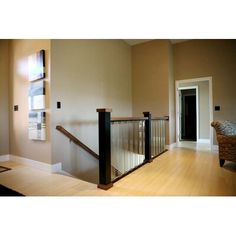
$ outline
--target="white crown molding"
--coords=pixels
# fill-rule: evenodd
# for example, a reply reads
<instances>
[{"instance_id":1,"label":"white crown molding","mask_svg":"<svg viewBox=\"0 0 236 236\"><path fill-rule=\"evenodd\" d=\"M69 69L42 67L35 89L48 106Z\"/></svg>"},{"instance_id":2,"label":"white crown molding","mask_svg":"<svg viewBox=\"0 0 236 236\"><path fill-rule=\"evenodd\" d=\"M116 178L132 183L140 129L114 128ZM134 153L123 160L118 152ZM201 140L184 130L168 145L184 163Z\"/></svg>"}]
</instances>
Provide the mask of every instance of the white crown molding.
<instances>
[{"instance_id":1,"label":"white crown molding","mask_svg":"<svg viewBox=\"0 0 236 236\"><path fill-rule=\"evenodd\" d=\"M158 38L155 39L155 38L151 39L124 39L124 40L128 45L132 46L143 43L148 42L154 40L158 40ZM172 44L176 44L184 42L191 40L192 39L169 39L171 43ZM161 40L160 38L159 40Z\"/></svg>"}]
</instances>

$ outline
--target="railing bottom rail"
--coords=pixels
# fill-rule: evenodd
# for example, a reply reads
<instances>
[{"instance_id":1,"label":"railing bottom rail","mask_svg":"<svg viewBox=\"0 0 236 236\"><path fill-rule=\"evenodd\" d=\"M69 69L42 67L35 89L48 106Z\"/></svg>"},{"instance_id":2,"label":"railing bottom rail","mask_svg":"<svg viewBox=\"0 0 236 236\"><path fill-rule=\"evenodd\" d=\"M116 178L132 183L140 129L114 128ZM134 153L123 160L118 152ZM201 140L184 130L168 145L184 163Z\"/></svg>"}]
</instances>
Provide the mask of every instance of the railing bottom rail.
<instances>
[{"instance_id":1,"label":"railing bottom rail","mask_svg":"<svg viewBox=\"0 0 236 236\"><path fill-rule=\"evenodd\" d=\"M133 172L146 164L150 162L149 161L145 161L144 159L144 162L136 166L128 171L112 180L112 183L118 182L117 181Z\"/></svg>"},{"instance_id":2,"label":"railing bottom rail","mask_svg":"<svg viewBox=\"0 0 236 236\"><path fill-rule=\"evenodd\" d=\"M168 149L165 149L165 150L156 155L152 157L152 160L158 157L168 151Z\"/></svg>"},{"instance_id":3,"label":"railing bottom rail","mask_svg":"<svg viewBox=\"0 0 236 236\"><path fill-rule=\"evenodd\" d=\"M113 179L111 182L114 183L123 178L124 177L125 177L136 170L148 163L150 163L155 159L161 155L168 151L168 149L165 149L165 150L153 157L149 160L144 160L143 163L140 164L131 169L123 174Z\"/></svg>"}]
</instances>

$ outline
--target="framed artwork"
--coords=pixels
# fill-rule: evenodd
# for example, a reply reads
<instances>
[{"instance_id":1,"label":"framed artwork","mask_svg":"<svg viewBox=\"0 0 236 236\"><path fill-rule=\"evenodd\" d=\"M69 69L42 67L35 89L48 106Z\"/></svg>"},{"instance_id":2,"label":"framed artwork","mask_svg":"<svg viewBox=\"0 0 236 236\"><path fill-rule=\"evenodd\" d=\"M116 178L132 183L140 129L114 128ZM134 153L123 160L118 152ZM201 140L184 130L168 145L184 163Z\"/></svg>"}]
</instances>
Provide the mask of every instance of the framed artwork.
<instances>
[{"instance_id":1,"label":"framed artwork","mask_svg":"<svg viewBox=\"0 0 236 236\"><path fill-rule=\"evenodd\" d=\"M29 110L45 109L45 81L43 80L38 80L40 81L31 82L29 86L28 97L28 102Z\"/></svg>"},{"instance_id":2,"label":"framed artwork","mask_svg":"<svg viewBox=\"0 0 236 236\"><path fill-rule=\"evenodd\" d=\"M28 136L30 140L42 140L42 141L46 140L46 112L36 112L33 111L29 112L29 117Z\"/></svg>"},{"instance_id":3,"label":"framed artwork","mask_svg":"<svg viewBox=\"0 0 236 236\"><path fill-rule=\"evenodd\" d=\"M28 57L29 77L29 81L32 81L45 78L45 50L40 50L40 51L33 54Z\"/></svg>"}]
</instances>

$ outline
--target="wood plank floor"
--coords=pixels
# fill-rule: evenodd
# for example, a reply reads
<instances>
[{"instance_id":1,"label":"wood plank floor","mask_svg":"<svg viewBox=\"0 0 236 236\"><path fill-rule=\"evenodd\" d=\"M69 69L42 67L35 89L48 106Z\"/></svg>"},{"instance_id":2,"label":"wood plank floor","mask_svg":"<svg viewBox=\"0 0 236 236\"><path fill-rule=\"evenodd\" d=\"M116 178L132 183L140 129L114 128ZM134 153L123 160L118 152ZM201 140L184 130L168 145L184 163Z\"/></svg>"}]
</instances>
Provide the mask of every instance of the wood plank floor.
<instances>
[{"instance_id":1,"label":"wood plank floor","mask_svg":"<svg viewBox=\"0 0 236 236\"><path fill-rule=\"evenodd\" d=\"M1 162L1 165L12 168L12 170L0 173L0 184L4 185L28 196L236 196L236 163L226 162L223 168L220 168L218 162L218 154L206 150L201 151L185 148L176 148L168 151L156 159L151 163L147 164L115 183L113 187L106 191L98 189L96 185L80 180L66 176L56 174L52 174L41 171L25 165L21 165L14 162Z\"/></svg>"},{"instance_id":2,"label":"wood plank floor","mask_svg":"<svg viewBox=\"0 0 236 236\"><path fill-rule=\"evenodd\" d=\"M167 152L155 159L152 163L148 164L134 172L133 173L117 182L109 192L117 194L149 196L236 196L236 163L227 162L223 168L220 168L218 162L218 154L211 153L210 151L200 151L182 148L176 148Z\"/></svg>"}]
</instances>

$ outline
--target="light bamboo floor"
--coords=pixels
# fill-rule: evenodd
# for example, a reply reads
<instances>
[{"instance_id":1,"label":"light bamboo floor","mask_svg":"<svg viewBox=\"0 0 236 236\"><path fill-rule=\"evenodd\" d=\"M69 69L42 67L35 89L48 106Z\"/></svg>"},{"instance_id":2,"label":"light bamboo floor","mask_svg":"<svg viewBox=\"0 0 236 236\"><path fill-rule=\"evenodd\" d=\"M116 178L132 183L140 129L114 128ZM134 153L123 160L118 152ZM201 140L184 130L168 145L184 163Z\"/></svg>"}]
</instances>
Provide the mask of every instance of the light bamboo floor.
<instances>
[{"instance_id":1,"label":"light bamboo floor","mask_svg":"<svg viewBox=\"0 0 236 236\"><path fill-rule=\"evenodd\" d=\"M236 196L236 163L226 162L223 168L219 168L218 155L207 150L202 151L185 148L176 148L168 151L150 163L138 169L129 175L116 182L112 188L106 191L98 189L96 185L80 180L66 176L56 174L52 174L41 171L28 166L18 164L10 161L1 163L1 165L12 168L13 170L0 173L0 183L24 194L27 196Z\"/></svg>"},{"instance_id":2,"label":"light bamboo floor","mask_svg":"<svg viewBox=\"0 0 236 236\"><path fill-rule=\"evenodd\" d=\"M91 183L86 182L79 179L59 174L53 174L43 171L37 169L29 166L10 161L5 162L1 162L2 165L11 168L12 170L0 173L0 184L15 190L27 196L99 196L108 195L104 190L98 189L96 185Z\"/></svg>"},{"instance_id":3,"label":"light bamboo floor","mask_svg":"<svg viewBox=\"0 0 236 236\"><path fill-rule=\"evenodd\" d=\"M218 154L209 152L211 151L200 151L184 148L176 148L165 153L156 159L151 163L146 165L117 182L109 192L117 194L149 196L236 196L236 163L226 162L223 168L219 168L218 158Z\"/></svg>"}]
</instances>

